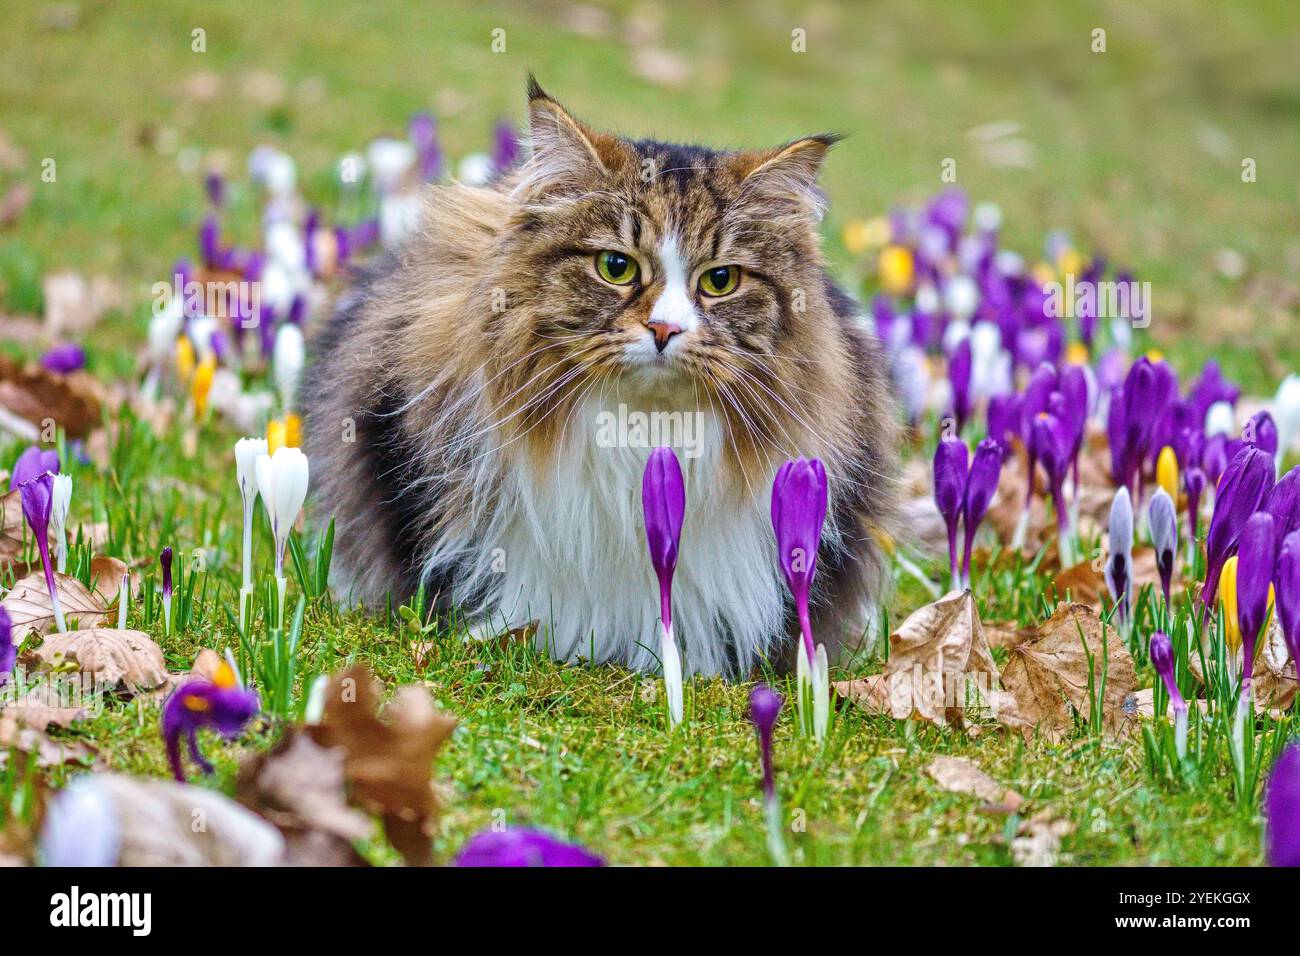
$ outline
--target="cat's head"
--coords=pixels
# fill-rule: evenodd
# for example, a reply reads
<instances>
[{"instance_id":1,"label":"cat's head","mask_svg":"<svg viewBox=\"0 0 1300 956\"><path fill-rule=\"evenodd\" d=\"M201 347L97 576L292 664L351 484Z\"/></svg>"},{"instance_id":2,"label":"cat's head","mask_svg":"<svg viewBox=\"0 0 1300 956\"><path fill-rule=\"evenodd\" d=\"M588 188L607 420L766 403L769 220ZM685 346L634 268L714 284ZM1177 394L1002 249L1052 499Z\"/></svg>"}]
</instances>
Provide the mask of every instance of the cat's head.
<instances>
[{"instance_id":1,"label":"cat's head","mask_svg":"<svg viewBox=\"0 0 1300 956\"><path fill-rule=\"evenodd\" d=\"M660 393L707 394L751 427L777 434L793 382L808 385L822 354L835 343L818 230L825 203L815 179L835 135L817 135L759 151L730 151L628 139L594 130L578 120L529 79L530 155L519 170L499 186L511 200L510 220L495 246L488 285L503 292L506 305L493 329L504 372L496 387L525 397L561 381L545 405L576 396L581 385L610 380Z\"/></svg>"}]
</instances>

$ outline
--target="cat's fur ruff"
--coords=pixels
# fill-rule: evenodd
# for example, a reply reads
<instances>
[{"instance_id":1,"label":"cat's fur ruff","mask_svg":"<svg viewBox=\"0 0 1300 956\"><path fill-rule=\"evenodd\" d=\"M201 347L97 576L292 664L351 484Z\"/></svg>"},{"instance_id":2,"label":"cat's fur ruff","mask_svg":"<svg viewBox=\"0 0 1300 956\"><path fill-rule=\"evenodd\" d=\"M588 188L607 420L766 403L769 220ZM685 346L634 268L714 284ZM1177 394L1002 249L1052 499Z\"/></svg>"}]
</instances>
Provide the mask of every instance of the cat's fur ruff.
<instances>
[{"instance_id":1,"label":"cat's fur ruff","mask_svg":"<svg viewBox=\"0 0 1300 956\"><path fill-rule=\"evenodd\" d=\"M855 304L827 275L816 232L823 201L814 179L833 137L813 137L765 152L726 152L617 138L586 128L530 82L531 154L519 170L488 186L429 186L420 233L366 274L315 341L302 395L318 513L336 519L335 589L373 607L411 593L421 580L443 609L455 608L482 633L539 621L537 643L556 656L656 667L658 593L645 544L640 494L647 447L612 447L598 437L601 410L699 412L700 442L680 457L686 478L687 508L673 593L674 623L688 672L746 674L764 656L780 661L791 648L789 599L779 569L769 507L774 472L789 456L821 457L829 475L831 501L814 590L814 632L830 646L861 635L884 581L881 543L894 513L897 432L884 364ZM618 288L597 277L593 256L611 247L636 256L643 281ZM707 264L739 264L742 284L726 297L705 298L694 281ZM646 323L653 313L687 329L658 354Z\"/></svg>"}]
</instances>

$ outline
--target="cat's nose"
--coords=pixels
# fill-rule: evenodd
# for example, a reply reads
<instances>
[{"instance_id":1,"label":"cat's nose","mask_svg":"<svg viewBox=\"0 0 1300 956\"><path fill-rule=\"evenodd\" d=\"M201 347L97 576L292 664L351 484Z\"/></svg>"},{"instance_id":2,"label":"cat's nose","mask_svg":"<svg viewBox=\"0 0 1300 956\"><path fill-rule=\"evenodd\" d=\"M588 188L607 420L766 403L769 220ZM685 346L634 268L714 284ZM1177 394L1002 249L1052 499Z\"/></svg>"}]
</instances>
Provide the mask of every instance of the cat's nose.
<instances>
[{"instance_id":1,"label":"cat's nose","mask_svg":"<svg viewBox=\"0 0 1300 956\"><path fill-rule=\"evenodd\" d=\"M667 322L651 320L645 323L647 328L653 333L656 347L659 353L663 352L672 337L684 331L681 326Z\"/></svg>"}]
</instances>

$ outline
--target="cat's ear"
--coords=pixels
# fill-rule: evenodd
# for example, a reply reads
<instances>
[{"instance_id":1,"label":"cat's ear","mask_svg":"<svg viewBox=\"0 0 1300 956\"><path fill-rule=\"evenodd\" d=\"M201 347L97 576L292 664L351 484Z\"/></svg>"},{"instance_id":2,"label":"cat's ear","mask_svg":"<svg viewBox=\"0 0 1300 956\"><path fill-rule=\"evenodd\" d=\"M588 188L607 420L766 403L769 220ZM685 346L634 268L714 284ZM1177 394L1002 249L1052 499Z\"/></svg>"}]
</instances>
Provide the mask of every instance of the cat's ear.
<instances>
[{"instance_id":1,"label":"cat's ear","mask_svg":"<svg viewBox=\"0 0 1300 956\"><path fill-rule=\"evenodd\" d=\"M742 196L786 203L794 202L815 218L820 219L825 211L825 197L817 185L817 178L828 150L842 138L834 134L823 134L800 139L772 150L740 153L732 161L741 181Z\"/></svg>"},{"instance_id":2,"label":"cat's ear","mask_svg":"<svg viewBox=\"0 0 1300 956\"><path fill-rule=\"evenodd\" d=\"M528 84L531 153L515 193L530 197L573 194L588 191L592 183L605 176L622 161L622 146L615 137L592 130L577 120L543 90L530 74Z\"/></svg>"}]
</instances>

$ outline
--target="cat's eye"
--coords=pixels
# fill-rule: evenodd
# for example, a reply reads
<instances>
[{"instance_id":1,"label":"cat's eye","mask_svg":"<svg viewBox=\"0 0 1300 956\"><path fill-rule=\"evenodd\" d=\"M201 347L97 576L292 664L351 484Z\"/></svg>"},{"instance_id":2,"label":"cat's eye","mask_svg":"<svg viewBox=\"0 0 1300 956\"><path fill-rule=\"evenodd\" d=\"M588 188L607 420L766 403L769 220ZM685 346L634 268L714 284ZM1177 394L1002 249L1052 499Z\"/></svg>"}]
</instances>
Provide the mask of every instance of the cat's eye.
<instances>
[{"instance_id":1,"label":"cat's eye","mask_svg":"<svg viewBox=\"0 0 1300 956\"><path fill-rule=\"evenodd\" d=\"M632 283L638 277L639 271L638 265L635 259L621 252L607 250L597 253L595 260L595 264L598 275L605 281L615 285L623 286Z\"/></svg>"},{"instance_id":2,"label":"cat's eye","mask_svg":"<svg viewBox=\"0 0 1300 956\"><path fill-rule=\"evenodd\" d=\"M700 276L698 285L700 292L706 296L717 297L726 295L734 291L738 284L740 277L740 268L733 265L715 267L707 270Z\"/></svg>"}]
</instances>

